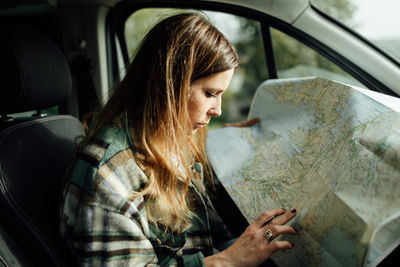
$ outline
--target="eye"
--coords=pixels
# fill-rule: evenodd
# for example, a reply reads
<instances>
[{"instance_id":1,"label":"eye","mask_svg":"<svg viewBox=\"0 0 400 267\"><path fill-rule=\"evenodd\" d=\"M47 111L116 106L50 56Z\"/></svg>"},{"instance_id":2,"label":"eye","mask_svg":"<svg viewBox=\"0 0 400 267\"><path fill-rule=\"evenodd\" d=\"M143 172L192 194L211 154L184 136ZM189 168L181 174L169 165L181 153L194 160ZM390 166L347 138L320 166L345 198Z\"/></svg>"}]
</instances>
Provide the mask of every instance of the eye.
<instances>
[{"instance_id":1,"label":"eye","mask_svg":"<svg viewBox=\"0 0 400 267\"><path fill-rule=\"evenodd\" d=\"M216 95L206 91L205 93L207 97L211 97L215 98L216 96Z\"/></svg>"}]
</instances>

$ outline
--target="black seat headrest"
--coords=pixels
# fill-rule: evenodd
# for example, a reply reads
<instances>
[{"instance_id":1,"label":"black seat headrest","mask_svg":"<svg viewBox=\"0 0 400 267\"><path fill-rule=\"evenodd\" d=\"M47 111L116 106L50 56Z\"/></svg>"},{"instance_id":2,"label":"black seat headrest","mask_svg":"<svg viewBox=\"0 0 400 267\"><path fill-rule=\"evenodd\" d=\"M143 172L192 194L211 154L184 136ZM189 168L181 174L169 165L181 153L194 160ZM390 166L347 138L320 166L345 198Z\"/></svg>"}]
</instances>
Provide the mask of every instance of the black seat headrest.
<instances>
[{"instance_id":1,"label":"black seat headrest","mask_svg":"<svg viewBox=\"0 0 400 267\"><path fill-rule=\"evenodd\" d=\"M66 58L59 48L47 34L37 29L33 25L25 24L4 24L0 26L0 31L3 41L0 42L0 73L1 77L0 90L0 114L7 114L47 108L54 106L61 103L66 99L71 89L71 76Z\"/></svg>"}]
</instances>

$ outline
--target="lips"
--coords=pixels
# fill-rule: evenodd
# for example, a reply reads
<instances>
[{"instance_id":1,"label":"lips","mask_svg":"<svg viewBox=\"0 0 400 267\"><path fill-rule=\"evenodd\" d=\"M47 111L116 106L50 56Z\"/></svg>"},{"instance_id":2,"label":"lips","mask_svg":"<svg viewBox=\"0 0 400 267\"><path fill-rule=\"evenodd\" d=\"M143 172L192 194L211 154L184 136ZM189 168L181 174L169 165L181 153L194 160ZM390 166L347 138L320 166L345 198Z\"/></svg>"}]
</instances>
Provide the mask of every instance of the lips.
<instances>
[{"instance_id":1,"label":"lips","mask_svg":"<svg viewBox=\"0 0 400 267\"><path fill-rule=\"evenodd\" d=\"M200 128L207 125L209 123L196 123L196 127L199 128Z\"/></svg>"}]
</instances>

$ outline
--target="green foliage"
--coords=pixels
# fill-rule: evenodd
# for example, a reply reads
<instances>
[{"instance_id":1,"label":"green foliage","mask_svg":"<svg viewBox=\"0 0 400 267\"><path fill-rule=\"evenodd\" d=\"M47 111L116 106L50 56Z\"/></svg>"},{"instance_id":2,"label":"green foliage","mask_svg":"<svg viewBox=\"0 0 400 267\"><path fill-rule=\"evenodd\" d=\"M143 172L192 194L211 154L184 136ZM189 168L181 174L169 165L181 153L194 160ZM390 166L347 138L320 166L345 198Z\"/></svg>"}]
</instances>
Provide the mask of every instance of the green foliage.
<instances>
[{"instance_id":1,"label":"green foliage","mask_svg":"<svg viewBox=\"0 0 400 267\"><path fill-rule=\"evenodd\" d=\"M240 71L244 78L243 84L243 88L238 95L245 96L253 95L258 85L263 81L269 78L265 54L264 44L263 44L260 24L256 21L238 17L240 24L242 34L242 38L236 43L234 43L240 57Z\"/></svg>"},{"instance_id":2,"label":"green foliage","mask_svg":"<svg viewBox=\"0 0 400 267\"><path fill-rule=\"evenodd\" d=\"M272 42L275 57L276 65L278 72L299 66L305 66L312 67L329 71L336 73L340 73L342 75L346 75L339 67L312 49L293 38L277 30L273 29L271 30Z\"/></svg>"},{"instance_id":3,"label":"green foliage","mask_svg":"<svg viewBox=\"0 0 400 267\"><path fill-rule=\"evenodd\" d=\"M186 11L182 9L162 8L144 8L146 9L141 9L133 13L127 20L125 24L125 37L129 53L130 53L133 57L141 42L149 30L160 21L165 18L184 11Z\"/></svg>"},{"instance_id":4,"label":"green foliage","mask_svg":"<svg viewBox=\"0 0 400 267\"><path fill-rule=\"evenodd\" d=\"M236 48L238 52L240 60L240 65L235 74L239 81L239 88L236 90L228 90L224 95L224 99L222 109L223 115L212 120L213 124L212 127L217 127L228 121L243 121L246 117L249 106L253 95L259 84L269 78L266 60L265 51L261 30L260 22L240 17L234 17L233 19L238 21L240 37L231 41ZM272 28L271 29L272 46L278 73L278 77L296 77L316 75L321 77L326 74L325 78L335 77L334 78L348 77L348 75L337 66L310 48L284 33ZM129 52L133 55L145 35L157 22L165 17L185 10L181 10L162 8L150 8L137 11L128 18L125 27L125 34ZM311 0L311 3L323 11L347 23L351 22L355 11L355 7L351 0ZM221 21L220 19L219 23L229 23L229 21ZM213 15L218 18L218 12ZM218 28L218 23L214 23Z\"/></svg>"},{"instance_id":5,"label":"green foliage","mask_svg":"<svg viewBox=\"0 0 400 267\"><path fill-rule=\"evenodd\" d=\"M356 6L352 2L351 0L310 0L311 4L326 13L338 20L348 25L351 25L353 21L353 16L356 10Z\"/></svg>"},{"instance_id":6,"label":"green foliage","mask_svg":"<svg viewBox=\"0 0 400 267\"><path fill-rule=\"evenodd\" d=\"M131 15L128 19L125 24L125 36L127 44L128 49L131 55L133 55L138 46L146 34L156 23L153 18L157 9L141 9Z\"/></svg>"}]
</instances>

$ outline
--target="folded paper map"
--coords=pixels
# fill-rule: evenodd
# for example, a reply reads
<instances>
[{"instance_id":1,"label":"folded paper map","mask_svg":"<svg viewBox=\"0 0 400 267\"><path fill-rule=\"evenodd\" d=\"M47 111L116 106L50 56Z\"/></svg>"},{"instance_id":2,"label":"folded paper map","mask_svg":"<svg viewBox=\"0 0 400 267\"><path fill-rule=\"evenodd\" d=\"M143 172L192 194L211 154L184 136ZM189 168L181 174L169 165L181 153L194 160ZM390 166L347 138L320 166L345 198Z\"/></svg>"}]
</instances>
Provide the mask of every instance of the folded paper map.
<instances>
[{"instance_id":1,"label":"folded paper map","mask_svg":"<svg viewBox=\"0 0 400 267\"><path fill-rule=\"evenodd\" d=\"M395 248L400 245L400 99L359 88L319 78L269 80L262 84L256 91L249 114L249 119L257 117L261 120L259 124L245 128L224 128L210 131L207 142L207 154L215 173L249 223L258 218L262 212L274 208L298 209L298 216L290 223L297 231L298 235L281 237L295 244L293 249L274 253L271 258L279 266L375 266Z\"/></svg>"}]
</instances>

